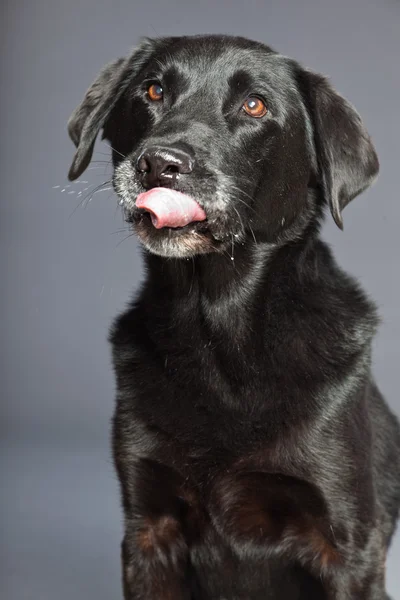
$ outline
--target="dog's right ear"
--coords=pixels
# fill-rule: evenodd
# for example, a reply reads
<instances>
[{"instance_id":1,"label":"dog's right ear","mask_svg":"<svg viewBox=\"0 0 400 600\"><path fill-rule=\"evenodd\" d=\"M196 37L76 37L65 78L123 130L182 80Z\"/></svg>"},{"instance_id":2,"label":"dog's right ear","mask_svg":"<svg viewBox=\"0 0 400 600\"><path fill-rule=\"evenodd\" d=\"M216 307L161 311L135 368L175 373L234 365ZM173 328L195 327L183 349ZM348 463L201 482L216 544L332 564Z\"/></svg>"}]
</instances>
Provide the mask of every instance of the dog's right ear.
<instances>
[{"instance_id":1,"label":"dog's right ear","mask_svg":"<svg viewBox=\"0 0 400 600\"><path fill-rule=\"evenodd\" d=\"M149 58L153 45L153 40L146 39L130 57L118 59L106 65L87 91L82 102L73 112L68 122L68 132L77 149L68 176L69 180L74 180L82 174L90 163L96 138L100 130L104 126L105 122L111 111L134 77Z\"/></svg>"},{"instance_id":2,"label":"dog's right ear","mask_svg":"<svg viewBox=\"0 0 400 600\"><path fill-rule=\"evenodd\" d=\"M77 148L68 176L69 180L74 180L80 176L90 163L96 138L99 131L116 102L125 89L124 83L128 77L128 71L126 67L127 60L121 58L106 65L87 91L81 104L75 109L70 118L67 126L69 135Z\"/></svg>"}]
</instances>

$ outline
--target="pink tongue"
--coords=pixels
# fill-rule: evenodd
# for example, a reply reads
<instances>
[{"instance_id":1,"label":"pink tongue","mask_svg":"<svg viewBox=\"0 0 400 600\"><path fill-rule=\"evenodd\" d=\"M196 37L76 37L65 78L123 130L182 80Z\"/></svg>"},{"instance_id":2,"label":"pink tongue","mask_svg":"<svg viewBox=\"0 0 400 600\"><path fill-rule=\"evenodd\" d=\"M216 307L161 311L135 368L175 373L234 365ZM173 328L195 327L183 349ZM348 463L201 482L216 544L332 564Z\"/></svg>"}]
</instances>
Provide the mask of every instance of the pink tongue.
<instances>
[{"instance_id":1,"label":"pink tongue","mask_svg":"<svg viewBox=\"0 0 400 600\"><path fill-rule=\"evenodd\" d=\"M171 228L183 227L194 221L202 221L206 219L206 215L203 209L197 203L194 199L182 193L167 188L159 187L150 190L139 195L136 200L136 206L149 212L153 223L154 227L158 229L165 227L173 227Z\"/></svg>"}]
</instances>

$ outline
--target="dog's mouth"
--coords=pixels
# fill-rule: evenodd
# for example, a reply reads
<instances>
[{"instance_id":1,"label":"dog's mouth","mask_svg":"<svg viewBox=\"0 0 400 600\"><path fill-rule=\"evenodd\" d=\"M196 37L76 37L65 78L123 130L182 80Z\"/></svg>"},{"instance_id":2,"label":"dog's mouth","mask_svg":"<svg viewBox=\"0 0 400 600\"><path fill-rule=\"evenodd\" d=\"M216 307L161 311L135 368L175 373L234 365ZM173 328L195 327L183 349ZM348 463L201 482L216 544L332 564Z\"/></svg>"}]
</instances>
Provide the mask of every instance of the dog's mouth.
<instances>
[{"instance_id":1,"label":"dog's mouth","mask_svg":"<svg viewBox=\"0 0 400 600\"><path fill-rule=\"evenodd\" d=\"M222 252L227 244L232 245L233 240L239 241L242 236L237 222L233 222L228 211L214 208L206 209L192 196L173 189L162 187L156 187L149 190L139 193L132 202L132 209L126 209L126 221L132 223L141 242L151 252L162 256L175 257L186 257L212 252Z\"/></svg>"}]
</instances>

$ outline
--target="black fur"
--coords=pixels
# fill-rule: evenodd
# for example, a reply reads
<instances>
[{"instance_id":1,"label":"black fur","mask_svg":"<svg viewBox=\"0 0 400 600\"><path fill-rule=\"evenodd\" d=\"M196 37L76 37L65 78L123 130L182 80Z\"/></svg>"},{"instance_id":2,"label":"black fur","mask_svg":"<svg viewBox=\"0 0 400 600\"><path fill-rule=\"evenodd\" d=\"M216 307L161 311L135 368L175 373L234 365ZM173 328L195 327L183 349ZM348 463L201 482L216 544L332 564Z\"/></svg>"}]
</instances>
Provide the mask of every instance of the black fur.
<instances>
[{"instance_id":1,"label":"black fur","mask_svg":"<svg viewBox=\"0 0 400 600\"><path fill-rule=\"evenodd\" d=\"M118 392L113 432L115 462L121 484L125 521L122 551L125 600L169 599L382 600L385 596L385 559L400 505L400 436L398 424L379 392L370 371L371 344L378 322L375 307L355 281L339 268L326 245L318 237L324 207L328 206L337 224L342 227L341 209L371 183L378 171L377 156L359 115L323 78L261 44L225 35L146 40L128 57L107 65L71 118L68 129L78 149L69 177L76 178L88 165L97 133L102 128L113 149L114 186L143 245L147 275L138 297L116 321L111 333ZM173 187L195 197L207 214L207 221L176 229L154 229L147 213L136 209L135 198L147 185L135 164L148 147L165 148L188 155L194 170L170 178ZM252 118L241 109L247 97L255 95L265 102L269 112L260 119ZM152 82L163 84L164 101L151 102L146 91Z\"/></svg>"}]
</instances>

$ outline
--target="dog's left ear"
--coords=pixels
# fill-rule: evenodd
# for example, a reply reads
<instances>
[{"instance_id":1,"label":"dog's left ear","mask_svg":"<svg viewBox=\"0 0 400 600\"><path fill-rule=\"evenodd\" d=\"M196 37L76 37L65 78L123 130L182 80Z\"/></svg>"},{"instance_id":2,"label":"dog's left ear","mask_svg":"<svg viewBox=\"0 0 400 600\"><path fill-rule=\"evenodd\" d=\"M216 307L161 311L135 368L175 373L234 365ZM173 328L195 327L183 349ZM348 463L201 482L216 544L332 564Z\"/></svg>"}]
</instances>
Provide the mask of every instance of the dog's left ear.
<instances>
[{"instance_id":1,"label":"dog's left ear","mask_svg":"<svg viewBox=\"0 0 400 600\"><path fill-rule=\"evenodd\" d=\"M377 155L368 133L358 113L352 105L336 92L325 78L317 74L307 71L303 71L302 78L303 90L306 83L306 99L314 130L314 141L317 155L318 169L318 178L323 193L335 221L339 228L343 229L343 224L341 212L346 205L370 185L378 174L379 166Z\"/></svg>"},{"instance_id":2,"label":"dog's left ear","mask_svg":"<svg viewBox=\"0 0 400 600\"><path fill-rule=\"evenodd\" d=\"M153 40L145 38L134 52L127 58L120 58L106 65L87 91L83 100L72 114L68 122L68 132L77 149L68 176L69 180L74 180L80 176L90 163L96 138L100 130L104 125L107 118L135 75L139 72L148 59L153 48Z\"/></svg>"}]
</instances>

